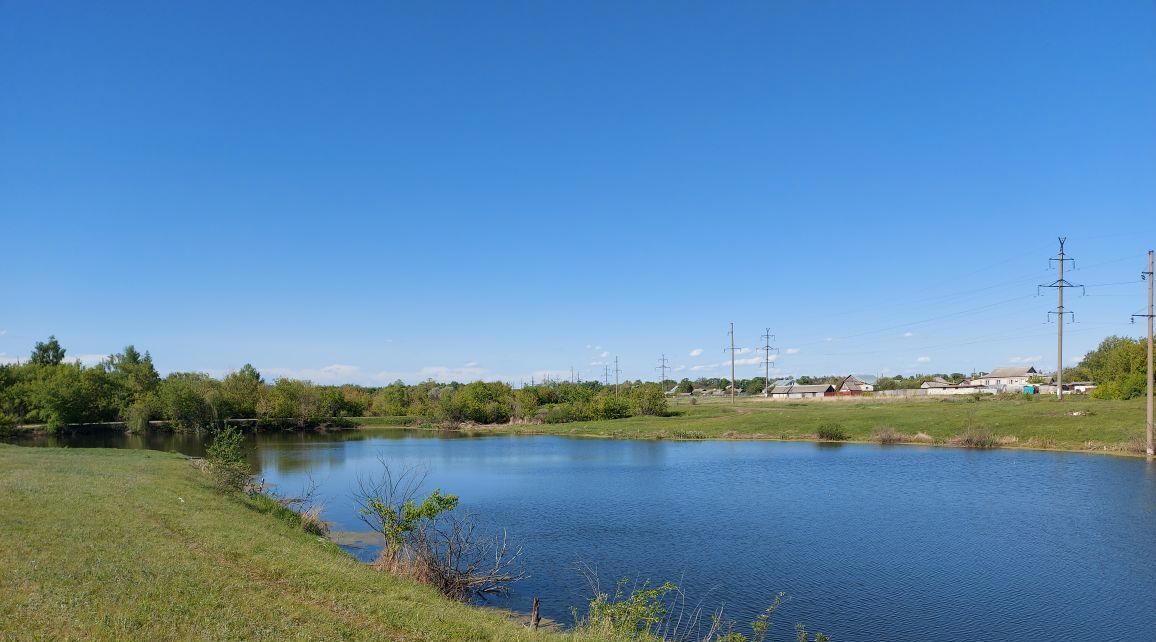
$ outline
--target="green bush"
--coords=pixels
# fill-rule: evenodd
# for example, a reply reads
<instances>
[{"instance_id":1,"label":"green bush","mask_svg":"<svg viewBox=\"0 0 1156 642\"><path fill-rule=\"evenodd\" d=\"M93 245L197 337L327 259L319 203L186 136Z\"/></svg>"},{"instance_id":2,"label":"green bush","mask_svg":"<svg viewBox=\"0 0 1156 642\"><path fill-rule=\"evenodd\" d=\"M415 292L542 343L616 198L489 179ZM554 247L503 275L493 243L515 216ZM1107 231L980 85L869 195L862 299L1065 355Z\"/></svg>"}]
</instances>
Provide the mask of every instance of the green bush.
<instances>
[{"instance_id":1,"label":"green bush","mask_svg":"<svg viewBox=\"0 0 1156 642\"><path fill-rule=\"evenodd\" d=\"M850 435L845 431L841 424L835 423L827 423L822 425L818 429L818 437L820 440L835 441L843 441L849 439Z\"/></svg>"},{"instance_id":2,"label":"green bush","mask_svg":"<svg viewBox=\"0 0 1156 642\"><path fill-rule=\"evenodd\" d=\"M241 491L247 486L253 475L253 471L247 460L244 448L244 434L234 426L227 425L213 432L212 440L206 448L206 460L208 464L208 470L216 482L222 489L230 491Z\"/></svg>"}]
</instances>

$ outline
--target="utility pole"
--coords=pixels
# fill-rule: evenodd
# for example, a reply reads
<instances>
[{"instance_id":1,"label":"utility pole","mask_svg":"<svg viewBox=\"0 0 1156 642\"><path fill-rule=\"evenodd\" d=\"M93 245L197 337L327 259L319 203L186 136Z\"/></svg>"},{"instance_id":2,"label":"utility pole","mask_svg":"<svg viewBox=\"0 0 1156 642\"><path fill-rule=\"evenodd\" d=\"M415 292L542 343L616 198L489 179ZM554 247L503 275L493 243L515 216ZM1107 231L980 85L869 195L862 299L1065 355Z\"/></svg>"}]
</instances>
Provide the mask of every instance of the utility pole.
<instances>
[{"instance_id":1,"label":"utility pole","mask_svg":"<svg viewBox=\"0 0 1156 642\"><path fill-rule=\"evenodd\" d=\"M615 398L617 399L619 395L619 375L621 371L618 366L618 358L619 357L615 356L615 365L614 369L615 377Z\"/></svg>"},{"instance_id":2,"label":"utility pole","mask_svg":"<svg viewBox=\"0 0 1156 642\"><path fill-rule=\"evenodd\" d=\"M1074 270L1074 259L1065 258L1065 247L1066 237L1059 237L1059 253L1057 257L1049 258L1049 268L1052 261L1058 262L1058 279L1050 284L1042 284L1037 288L1049 287L1058 289L1058 305L1056 311L1049 311L1048 315L1049 319L1051 314L1057 314L1058 335L1057 340L1057 399L1062 401L1063 397L1062 368L1064 314L1071 314L1074 323L1074 312L1065 312L1064 303L1064 288L1077 287L1083 288L1083 286L1070 283L1064 279L1064 273L1065 261L1071 261Z\"/></svg>"},{"instance_id":3,"label":"utility pole","mask_svg":"<svg viewBox=\"0 0 1156 642\"><path fill-rule=\"evenodd\" d=\"M770 328L766 328L765 334L761 336L765 342L764 346L759 349L765 352L764 365L765 363L765 374L764 397L769 397L770 384L769 373L771 363L770 356L772 350L777 350L777 348L771 346L770 341L776 337L770 333Z\"/></svg>"},{"instance_id":4,"label":"utility pole","mask_svg":"<svg viewBox=\"0 0 1156 642\"><path fill-rule=\"evenodd\" d=\"M668 361L664 353L660 359L660 365L655 368L660 370L660 388L663 392L664 396L666 395L665 382L665 371L669 368Z\"/></svg>"},{"instance_id":5,"label":"utility pole","mask_svg":"<svg viewBox=\"0 0 1156 642\"><path fill-rule=\"evenodd\" d=\"M1146 392L1146 453L1149 458L1154 457L1154 440L1153 405L1153 321L1156 316L1154 312L1154 292L1153 288L1154 276L1154 254L1151 249L1148 253L1148 262L1147 271L1141 273L1142 278L1148 282L1148 301L1147 314L1140 314L1132 315L1133 324L1136 317L1147 318L1147 369Z\"/></svg>"},{"instance_id":6,"label":"utility pole","mask_svg":"<svg viewBox=\"0 0 1156 642\"><path fill-rule=\"evenodd\" d=\"M609 366L604 364L604 385L609 386Z\"/></svg>"},{"instance_id":7,"label":"utility pole","mask_svg":"<svg viewBox=\"0 0 1156 642\"><path fill-rule=\"evenodd\" d=\"M733 322L731 322L729 334L730 336L730 346L729 350L731 354L731 400L733 406L735 401L737 386L735 379L735 353L736 349L734 343L734 333Z\"/></svg>"}]
</instances>

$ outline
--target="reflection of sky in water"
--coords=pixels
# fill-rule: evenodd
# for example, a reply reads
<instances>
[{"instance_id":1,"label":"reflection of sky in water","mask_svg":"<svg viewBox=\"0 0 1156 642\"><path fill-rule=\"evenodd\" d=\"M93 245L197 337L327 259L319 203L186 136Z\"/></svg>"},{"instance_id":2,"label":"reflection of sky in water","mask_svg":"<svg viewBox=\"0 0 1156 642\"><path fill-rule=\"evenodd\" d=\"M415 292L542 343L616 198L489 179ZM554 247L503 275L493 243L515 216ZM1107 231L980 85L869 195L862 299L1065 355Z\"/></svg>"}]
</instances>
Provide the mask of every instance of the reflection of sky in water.
<instances>
[{"instance_id":1,"label":"reflection of sky in water","mask_svg":"<svg viewBox=\"0 0 1156 642\"><path fill-rule=\"evenodd\" d=\"M1117 622L1123 630L1142 631L1156 614L1156 600L1136 600L1156 593L1156 573L1135 563L1156 536L1156 475L1139 460L1066 454L849 445L826 447L800 443L627 441L505 436L439 439L430 434L392 430L329 440L293 439L261 442L259 458L264 477L291 495L308 484L307 474L320 484L326 515L340 530L365 531L350 498L359 476L379 470L379 455L395 467L420 466L430 471L427 485L461 496L463 509L474 511L524 544L529 577L506 605L524 610L532 596L541 595L547 615L569 622L568 606L584 604L588 591L573 566L579 558L596 565L606 581L621 575L659 580L678 579L711 602L726 601L733 617L746 622L781 589L793 596L783 613L784 622L802 621L847 639L1075 639L1102 634L1096 622ZM353 550L364 559L374 556L372 547ZM1075 602L1064 591L1081 594Z\"/></svg>"},{"instance_id":2,"label":"reflection of sky in water","mask_svg":"<svg viewBox=\"0 0 1156 642\"><path fill-rule=\"evenodd\" d=\"M293 496L315 479L327 517L340 529L365 532L351 499L358 475L378 472L380 455L397 468L418 465L429 470L428 486L461 496L463 507L523 544L529 576L503 605L526 611L533 596L541 596L546 616L569 623L569 606L585 604L589 591L573 566L579 558L597 566L606 586L621 576L679 581L710 608L725 600L731 617L746 623L781 590L792 597L779 613L780 635L800 621L844 640L1030 640L1145 639L1156 614L1156 570L1148 562L1156 535L1156 467L1141 460L1074 454L1002 450L987 452L939 448L730 441L704 442L627 441L503 436L468 438L452 433L375 429L321 434L276 433L257 436L254 459L266 481ZM150 448L200 454L203 446L194 437L111 435L39 438L39 445ZM346 542L359 557L372 558L376 541Z\"/></svg>"}]
</instances>

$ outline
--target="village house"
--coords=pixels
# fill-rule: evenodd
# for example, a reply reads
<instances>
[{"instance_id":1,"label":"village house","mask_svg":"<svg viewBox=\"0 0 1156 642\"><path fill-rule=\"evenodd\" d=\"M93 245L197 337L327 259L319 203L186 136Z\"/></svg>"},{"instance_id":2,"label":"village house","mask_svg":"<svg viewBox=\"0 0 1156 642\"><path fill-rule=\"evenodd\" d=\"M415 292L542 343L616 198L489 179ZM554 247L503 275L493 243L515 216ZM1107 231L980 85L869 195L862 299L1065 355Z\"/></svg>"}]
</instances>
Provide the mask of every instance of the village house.
<instances>
[{"instance_id":1,"label":"village house","mask_svg":"<svg viewBox=\"0 0 1156 642\"><path fill-rule=\"evenodd\" d=\"M996 390L985 388L978 384L971 381L964 381L958 384L954 384L947 381L941 377L935 377L933 380L925 382L919 387L925 391L928 396L934 396L957 395L972 394L980 392L992 393Z\"/></svg>"},{"instance_id":2,"label":"village house","mask_svg":"<svg viewBox=\"0 0 1156 642\"><path fill-rule=\"evenodd\" d=\"M852 374L842 379L835 387L835 393L841 396L852 395L860 395L866 392L870 392L874 390L874 386L861 380Z\"/></svg>"},{"instance_id":3,"label":"village house","mask_svg":"<svg viewBox=\"0 0 1156 642\"><path fill-rule=\"evenodd\" d=\"M793 384L789 385L777 386L770 391L769 397L773 399L798 399L815 398L835 395L835 388L832 384L798 385Z\"/></svg>"},{"instance_id":4,"label":"village house","mask_svg":"<svg viewBox=\"0 0 1156 642\"><path fill-rule=\"evenodd\" d=\"M985 375L974 377L970 383L983 388L988 388L998 392L1013 391L1022 391L1023 387L1028 384L1031 378L1041 376L1041 373L1031 366L1005 367L997 368Z\"/></svg>"}]
</instances>

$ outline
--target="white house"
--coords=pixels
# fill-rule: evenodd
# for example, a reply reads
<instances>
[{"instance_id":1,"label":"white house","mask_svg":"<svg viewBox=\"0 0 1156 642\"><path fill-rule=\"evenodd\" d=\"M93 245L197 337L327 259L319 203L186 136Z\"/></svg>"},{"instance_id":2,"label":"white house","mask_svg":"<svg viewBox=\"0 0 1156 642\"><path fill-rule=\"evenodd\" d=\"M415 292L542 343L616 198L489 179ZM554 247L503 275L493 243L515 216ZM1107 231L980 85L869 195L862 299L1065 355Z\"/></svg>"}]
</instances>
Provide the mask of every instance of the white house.
<instances>
[{"instance_id":1,"label":"white house","mask_svg":"<svg viewBox=\"0 0 1156 642\"><path fill-rule=\"evenodd\" d=\"M1020 391L1029 381L1033 377L1040 376L1040 373L1032 366L1020 367L1005 367L997 368L986 375L976 377L971 380L971 384L1000 391Z\"/></svg>"}]
</instances>

